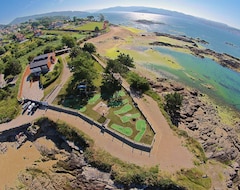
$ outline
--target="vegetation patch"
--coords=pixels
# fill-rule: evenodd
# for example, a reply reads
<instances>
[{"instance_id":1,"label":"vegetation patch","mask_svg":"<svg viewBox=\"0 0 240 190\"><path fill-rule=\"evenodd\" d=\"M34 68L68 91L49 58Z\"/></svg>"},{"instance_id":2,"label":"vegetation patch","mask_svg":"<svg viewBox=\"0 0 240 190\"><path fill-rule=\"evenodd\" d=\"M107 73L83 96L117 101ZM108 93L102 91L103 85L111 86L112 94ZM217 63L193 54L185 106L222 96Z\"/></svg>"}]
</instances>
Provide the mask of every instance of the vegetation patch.
<instances>
[{"instance_id":1,"label":"vegetation patch","mask_svg":"<svg viewBox=\"0 0 240 190\"><path fill-rule=\"evenodd\" d=\"M130 103L129 102L129 100L127 99L125 99L121 102L124 104Z\"/></svg>"},{"instance_id":2,"label":"vegetation patch","mask_svg":"<svg viewBox=\"0 0 240 190\"><path fill-rule=\"evenodd\" d=\"M131 128L127 127L123 127L119 125L115 124L112 124L111 127L112 128L117 131L126 136L131 136L133 132L133 130Z\"/></svg>"},{"instance_id":3,"label":"vegetation patch","mask_svg":"<svg viewBox=\"0 0 240 190\"><path fill-rule=\"evenodd\" d=\"M86 106L84 106L78 110L81 112L85 112L87 110Z\"/></svg>"},{"instance_id":4,"label":"vegetation patch","mask_svg":"<svg viewBox=\"0 0 240 190\"><path fill-rule=\"evenodd\" d=\"M146 130L147 124L146 126L146 121L144 120L137 120L136 125L137 132L138 131L140 132L135 136L134 140L138 142L140 141L144 134Z\"/></svg>"},{"instance_id":5,"label":"vegetation patch","mask_svg":"<svg viewBox=\"0 0 240 190\"><path fill-rule=\"evenodd\" d=\"M121 109L120 109L116 111L113 112L117 115L118 115L126 113L130 111L131 109L132 111L132 106L129 104L124 105Z\"/></svg>"},{"instance_id":6,"label":"vegetation patch","mask_svg":"<svg viewBox=\"0 0 240 190\"><path fill-rule=\"evenodd\" d=\"M92 98L91 97L88 101L89 104L94 104L100 99L101 95L99 94L94 95Z\"/></svg>"},{"instance_id":7,"label":"vegetation patch","mask_svg":"<svg viewBox=\"0 0 240 190\"><path fill-rule=\"evenodd\" d=\"M125 93L125 92L121 90L119 91L118 92L118 96L122 97L127 95Z\"/></svg>"},{"instance_id":8,"label":"vegetation patch","mask_svg":"<svg viewBox=\"0 0 240 190\"><path fill-rule=\"evenodd\" d=\"M177 175L177 180L178 184L179 184L193 190L203 190L210 189L211 187L211 179L208 177L203 177L204 173L201 171L195 168L194 169L188 170L181 170Z\"/></svg>"},{"instance_id":9,"label":"vegetation patch","mask_svg":"<svg viewBox=\"0 0 240 190\"><path fill-rule=\"evenodd\" d=\"M41 85L42 83L43 88L47 88L50 85L59 77L62 72L63 68L63 64L62 59L58 59L58 64L57 62L54 66L54 68L52 72L48 72L47 74L43 75L41 75L40 79Z\"/></svg>"},{"instance_id":10,"label":"vegetation patch","mask_svg":"<svg viewBox=\"0 0 240 190\"><path fill-rule=\"evenodd\" d=\"M103 29L103 22L89 22L85 24L84 24L81 26L75 28L75 30L80 30L91 31L95 31L95 28L98 27L100 31L101 30Z\"/></svg>"},{"instance_id":11,"label":"vegetation patch","mask_svg":"<svg viewBox=\"0 0 240 190\"><path fill-rule=\"evenodd\" d=\"M140 113L136 113L134 114L127 114L121 117L121 121L124 123L128 122L132 119L136 119L140 117L141 116Z\"/></svg>"}]
</instances>

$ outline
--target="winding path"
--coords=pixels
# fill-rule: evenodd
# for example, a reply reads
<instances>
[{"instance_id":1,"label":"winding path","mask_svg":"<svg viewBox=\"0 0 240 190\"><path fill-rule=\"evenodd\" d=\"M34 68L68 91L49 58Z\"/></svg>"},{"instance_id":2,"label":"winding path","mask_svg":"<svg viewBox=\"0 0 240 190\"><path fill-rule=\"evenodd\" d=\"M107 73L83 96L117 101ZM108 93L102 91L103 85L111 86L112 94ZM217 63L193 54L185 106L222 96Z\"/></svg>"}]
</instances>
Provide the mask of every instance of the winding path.
<instances>
[{"instance_id":1,"label":"winding path","mask_svg":"<svg viewBox=\"0 0 240 190\"><path fill-rule=\"evenodd\" d=\"M29 115L21 115L15 119L8 123L0 124L0 132L6 130L31 122L37 118L44 116L48 117L54 121L61 120L79 129L94 139L96 146L102 148L116 157L120 158L121 160L143 166L150 166L159 165L161 170L169 172L175 172L183 168L189 168L193 167L193 155L182 145L183 143L170 128L166 120L159 109L157 103L151 98L145 95L141 98L134 98L134 99L156 132L155 141L152 149L150 153L144 152L130 147L120 141L105 133L101 133L99 128L95 127L75 116L51 110L37 110L35 114L31 116ZM71 75L70 71L67 67L65 58L63 58L64 66L61 84L55 88L53 92L45 100L51 104L59 92L61 88ZM123 80L123 86L129 90L129 86L125 80ZM95 57L95 58L102 66L106 66L102 61Z\"/></svg>"}]
</instances>

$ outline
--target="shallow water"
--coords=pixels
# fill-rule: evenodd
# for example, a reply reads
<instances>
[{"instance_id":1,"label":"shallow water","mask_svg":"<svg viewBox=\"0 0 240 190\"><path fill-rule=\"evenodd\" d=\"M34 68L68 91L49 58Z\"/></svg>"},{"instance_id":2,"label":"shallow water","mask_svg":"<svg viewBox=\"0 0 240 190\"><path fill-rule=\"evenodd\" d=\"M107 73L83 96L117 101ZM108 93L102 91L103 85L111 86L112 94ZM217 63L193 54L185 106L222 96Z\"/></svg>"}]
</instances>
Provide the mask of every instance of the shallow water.
<instances>
[{"instance_id":1,"label":"shallow water","mask_svg":"<svg viewBox=\"0 0 240 190\"><path fill-rule=\"evenodd\" d=\"M189 86L199 89L203 92L218 100L226 103L231 105L240 110L240 97L239 99L240 93L240 73L231 70L223 67L214 61L208 58L201 59L192 55L173 51L166 48L155 47L154 49L162 53L172 55L177 61L184 69L180 70L173 69L152 63L150 64L145 64L145 67L155 71L159 70L163 70L168 72L176 76L174 79L183 82Z\"/></svg>"}]
</instances>

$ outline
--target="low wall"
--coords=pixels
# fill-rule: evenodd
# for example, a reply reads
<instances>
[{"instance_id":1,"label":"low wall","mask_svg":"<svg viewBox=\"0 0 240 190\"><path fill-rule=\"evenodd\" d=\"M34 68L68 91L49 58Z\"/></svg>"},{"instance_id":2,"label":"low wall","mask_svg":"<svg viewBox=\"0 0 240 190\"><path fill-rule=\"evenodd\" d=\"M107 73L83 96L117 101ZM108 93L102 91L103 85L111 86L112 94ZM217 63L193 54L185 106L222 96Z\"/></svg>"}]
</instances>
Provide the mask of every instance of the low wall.
<instances>
[{"instance_id":1,"label":"low wall","mask_svg":"<svg viewBox=\"0 0 240 190\"><path fill-rule=\"evenodd\" d=\"M108 128L107 128L103 125L93 120L87 116L74 110L67 108L59 107L61 106L48 105L47 108L58 112L61 112L78 117L82 119L86 122L99 128L103 133L105 132L117 139L121 141L131 147L142 151L149 152L151 151L154 141L154 139L151 145L141 144L143 143L138 143L129 139L122 135ZM38 101L30 100L31 101L37 103L41 105L42 103ZM27 101L29 100L24 100Z\"/></svg>"}]
</instances>

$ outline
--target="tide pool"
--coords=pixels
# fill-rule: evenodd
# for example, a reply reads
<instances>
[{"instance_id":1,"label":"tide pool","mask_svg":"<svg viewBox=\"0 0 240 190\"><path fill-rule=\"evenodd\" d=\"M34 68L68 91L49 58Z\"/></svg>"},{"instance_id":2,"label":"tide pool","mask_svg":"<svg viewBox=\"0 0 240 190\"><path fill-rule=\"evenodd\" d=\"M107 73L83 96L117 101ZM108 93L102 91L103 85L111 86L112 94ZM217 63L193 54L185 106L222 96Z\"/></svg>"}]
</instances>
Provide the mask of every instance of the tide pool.
<instances>
[{"instance_id":1,"label":"tide pool","mask_svg":"<svg viewBox=\"0 0 240 190\"><path fill-rule=\"evenodd\" d=\"M236 109L240 110L240 73L231 70L223 67L214 61L208 58L202 59L189 54L177 52L171 50L166 48L158 47L154 47L154 49L164 54L172 55L176 60L184 69L179 70L152 63L143 64L145 67L156 72L164 72L171 73L166 77L171 77L175 80L182 82L191 87L198 89L203 92L207 94L220 102L234 106Z\"/></svg>"}]
</instances>

